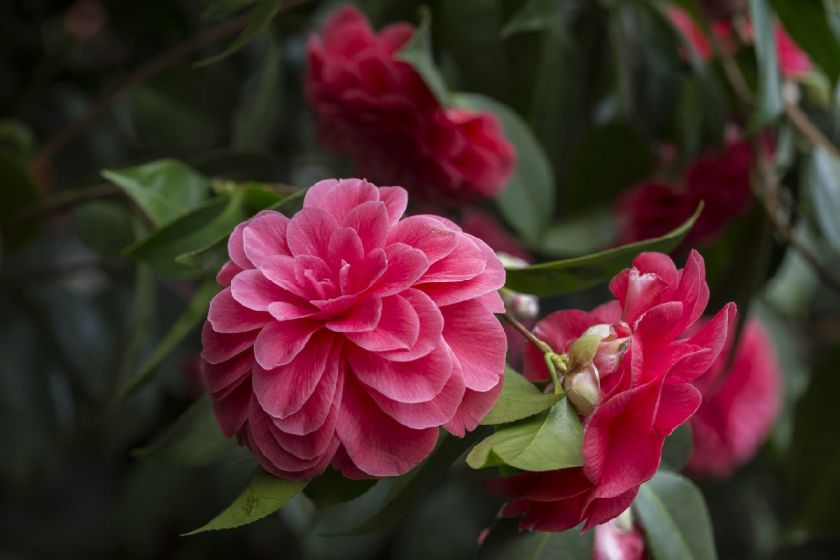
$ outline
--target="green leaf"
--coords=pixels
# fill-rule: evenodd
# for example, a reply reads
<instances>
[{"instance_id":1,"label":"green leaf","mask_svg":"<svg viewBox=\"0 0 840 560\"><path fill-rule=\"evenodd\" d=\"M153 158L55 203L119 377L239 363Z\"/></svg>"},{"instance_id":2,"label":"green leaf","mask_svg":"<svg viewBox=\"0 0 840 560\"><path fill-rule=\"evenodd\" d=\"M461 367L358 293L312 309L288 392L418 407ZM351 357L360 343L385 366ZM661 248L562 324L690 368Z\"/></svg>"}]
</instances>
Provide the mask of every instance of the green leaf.
<instances>
[{"instance_id":1,"label":"green leaf","mask_svg":"<svg viewBox=\"0 0 840 560\"><path fill-rule=\"evenodd\" d=\"M207 281L199 286L183 313L173 324L150 356L143 365L120 389L116 395L115 400L121 400L135 391L151 378L156 369L165 358L169 356L206 316L211 299L220 290L215 281Z\"/></svg>"},{"instance_id":2,"label":"green leaf","mask_svg":"<svg viewBox=\"0 0 840 560\"><path fill-rule=\"evenodd\" d=\"M509 107L488 97L477 94L460 93L454 96L454 106L493 113L499 119L507 138L515 147L517 156L515 169L508 184L496 199L497 206L504 217L529 242L536 243L552 219L555 205L555 184L553 170L542 148L525 122Z\"/></svg>"},{"instance_id":3,"label":"green leaf","mask_svg":"<svg viewBox=\"0 0 840 560\"><path fill-rule=\"evenodd\" d=\"M767 4L767 0L749 0L750 13L755 37L755 48L758 70L758 89L756 95L756 104L750 128L754 130L774 120L783 110L783 102L774 27L774 20Z\"/></svg>"},{"instance_id":4,"label":"green leaf","mask_svg":"<svg viewBox=\"0 0 840 560\"><path fill-rule=\"evenodd\" d=\"M234 149L249 150L267 150L272 134L276 131L283 104L282 70L283 64L281 48L276 41L270 40L266 42L265 51L256 74L243 85L241 96L233 115L232 145Z\"/></svg>"},{"instance_id":5,"label":"green leaf","mask_svg":"<svg viewBox=\"0 0 840 560\"><path fill-rule=\"evenodd\" d=\"M218 54L198 62L195 66L204 66L212 64L222 60L241 49L249 43L258 35L268 28L274 15L281 5L282 0L259 0L253 11L245 28L242 32L225 50Z\"/></svg>"},{"instance_id":6,"label":"green leaf","mask_svg":"<svg viewBox=\"0 0 840 560\"><path fill-rule=\"evenodd\" d=\"M92 249L106 256L118 256L123 249L134 241L134 233L131 226L132 213L126 205L113 202L99 200L91 202L76 209L73 213L73 219L74 229L82 241Z\"/></svg>"},{"instance_id":7,"label":"green leaf","mask_svg":"<svg viewBox=\"0 0 840 560\"><path fill-rule=\"evenodd\" d=\"M373 479L367 479L353 480L345 478L337 471L331 468L324 473L311 481L304 490L304 494L319 508L329 507L350 501L366 493L379 480Z\"/></svg>"},{"instance_id":8,"label":"green leaf","mask_svg":"<svg viewBox=\"0 0 840 560\"><path fill-rule=\"evenodd\" d=\"M207 198L209 191L209 181L179 160L163 159L134 167L116 170L102 170L102 176L125 191L147 215L156 226L164 226L194 209Z\"/></svg>"},{"instance_id":9,"label":"green leaf","mask_svg":"<svg viewBox=\"0 0 840 560\"><path fill-rule=\"evenodd\" d=\"M596 203L614 199L617 194L627 187L648 176L653 168L654 160L649 143L632 128L619 124L610 124L593 130L576 151L570 163L566 181L567 204L574 209L583 209ZM611 157L608 166L604 162L605 154L620 154L620 157Z\"/></svg>"},{"instance_id":10,"label":"green leaf","mask_svg":"<svg viewBox=\"0 0 840 560\"><path fill-rule=\"evenodd\" d=\"M482 425L492 425L508 423L523 419L537 414L549 408L563 397L552 393L545 394L523 376L506 364L504 375L503 388L494 406L481 422Z\"/></svg>"},{"instance_id":11,"label":"green leaf","mask_svg":"<svg viewBox=\"0 0 840 560\"><path fill-rule=\"evenodd\" d=\"M214 414L210 398L205 395L198 400L167 429L145 446L131 451L134 457L154 460L170 464L192 467L205 466L214 463L235 447L234 442L222 435Z\"/></svg>"},{"instance_id":12,"label":"green leaf","mask_svg":"<svg viewBox=\"0 0 840 560\"><path fill-rule=\"evenodd\" d=\"M553 0L530 0L521 6L519 10L510 18L501 31L502 37L506 38L520 32L544 30L557 24L565 25L580 8L580 3L573 0L567 0L563 2L557 2Z\"/></svg>"},{"instance_id":13,"label":"green leaf","mask_svg":"<svg viewBox=\"0 0 840 560\"><path fill-rule=\"evenodd\" d=\"M709 515L702 495L695 485L682 476L661 470L651 481L643 484L633 505L640 519L640 524L644 528L648 549L654 560L672 560L677 558L687 560L712 560L716 558L715 545Z\"/></svg>"},{"instance_id":14,"label":"green leaf","mask_svg":"<svg viewBox=\"0 0 840 560\"><path fill-rule=\"evenodd\" d=\"M582 255L600 250L613 244L616 237L616 226L613 211L605 209L599 209L594 211L579 213L549 227L546 231L538 247L540 252L557 257L570 257Z\"/></svg>"},{"instance_id":15,"label":"green leaf","mask_svg":"<svg viewBox=\"0 0 840 560\"><path fill-rule=\"evenodd\" d=\"M691 429L687 422L676 429L665 441L662 454L662 467L674 472L680 472L688 462L692 452L693 445L693 441Z\"/></svg>"},{"instance_id":16,"label":"green leaf","mask_svg":"<svg viewBox=\"0 0 840 560\"><path fill-rule=\"evenodd\" d=\"M806 175L811 203L818 224L823 235L830 245L840 254L840 161L822 147L816 147L808 160Z\"/></svg>"},{"instance_id":17,"label":"green leaf","mask_svg":"<svg viewBox=\"0 0 840 560\"><path fill-rule=\"evenodd\" d=\"M593 559L594 530L581 535L577 528L561 532L546 532L518 531L518 519L500 519L493 526L478 550L477 560L587 560Z\"/></svg>"},{"instance_id":18,"label":"green leaf","mask_svg":"<svg viewBox=\"0 0 840 560\"><path fill-rule=\"evenodd\" d=\"M245 525L261 519L278 510L304 489L308 481L290 481L259 473L229 507L202 527L181 536L188 536L207 531L233 528Z\"/></svg>"},{"instance_id":19,"label":"green leaf","mask_svg":"<svg viewBox=\"0 0 840 560\"><path fill-rule=\"evenodd\" d=\"M583 429L576 412L567 399L563 398L545 413L501 428L473 448L467 457L467 464L474 469L505 465L528 471L541 472L583 465L582 452Z\"/></svg>"},{"instance_id":20,"label":"green leaf","mask_svg":"<svg viewBox=\"0 0 840 560\"><path fill-rule=\"evenodd\" d=\"M445 107L449 105L449 94L444 81L434 62L431 38L431 11L424 5L420 10L420 21L410 41L396 54L396 58L408 63L415 68L440 104Z\"/></svg>"},{"instance_id":21,"label":"green leaf","mask_svg":"<svg viewBox=\"0 0 840 560\"><path fill-rule=\"evenodd\" d=\"M692 217L677 228L660 237L621 246L605 251L585 256L549 262L518 269L507 269L506 287L515 291L543 296L549 296L578 291L588 288L608 280L621 270L631 265L633 260L639 253L647 251L669 252L677 247L696 221L702 211L701 203Z\"/></svg>"},{"instance_id":22,"label":"green leaf","mask_svg":"<svg viewBox=\"0 0 840 560\"><path fill-rule=\"evenodd\" d=\"M806 2L799 0L770 0L774 10L792 39L808 54L810 59L825 71L831 81L835 83L840 75L840 46L829 22L829 18L823 0L817 0Z\"/></svg>"},{"instance_id":23,"label":"green leaf","mask_svg":"<svg viewBox=\"0 0 840 560\"><path fill-rule=\"evenodd\" d=\"M360 535L382 530L394 524L401 519L430 488L433 484L443 476L449 468L474 442L483 430L476 430L460 438L443 434L443 440L432 454L423 463L407 474L394 480L386 502L382 509L362 523L344 534L353 535Z\"/></svg>"},{"instance_id":24,"label":"green leaf","mask_svg":"<svg viewBox=\"0 0 840 560\"><path fill-rule=\"evenodd\" d=\"M2 204L0 204L0 225L5 226L13 221L23 212L37 205L40 197L37 186L26 169L23 162L8 154L0 152L0 196L2 196ZM32 228L24 228L26 231L16 231L12 238L4 240L5 244L15 245L25 239L31 232Z\"/></svg>"}]
</instances>

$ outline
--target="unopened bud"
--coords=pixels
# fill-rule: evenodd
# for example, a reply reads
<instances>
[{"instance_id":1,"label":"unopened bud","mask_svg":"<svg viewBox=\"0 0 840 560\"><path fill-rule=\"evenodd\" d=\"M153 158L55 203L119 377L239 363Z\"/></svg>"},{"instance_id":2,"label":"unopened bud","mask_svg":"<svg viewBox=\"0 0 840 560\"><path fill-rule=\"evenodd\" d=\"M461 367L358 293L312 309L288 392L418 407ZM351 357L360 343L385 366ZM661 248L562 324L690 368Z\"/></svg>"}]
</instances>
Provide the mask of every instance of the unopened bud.
<instances>
[{"instance_id":1,"label":"unopened bud","mask_svg":"<svg viewBox=\"0 0 840 560\"><path fill-rule=\"evenodd\" d=\"M537 297L532 295L524 294L517 292L511 292L508 298L505 302L506 308L518 318L527 320L536 318L539 313L539 305Z\"/></svg>"},{"instance_id":2,"label":"unopened bud","mask_svg":"<svg viewBox=\"0 0 840 560\"><path fill-rule=\"evenodd\" d=\"M627 509L614 519L614 525L617 530L624 533L630 532L634 530L634 520L632 510L628 507Z\"/></svg>"},{"instance_id":3,"label":"unopened bud","mask_svg":"<svg viewBox=\"0 0 840 560\"><path fill-rule=\"evenodd\" d=\"M592 363L579 370L566 375L564 379L564 388L570 401L581 414L585 416L591 414L600 399L600 381L597 367Z\"/></svg>"}]
</instances>

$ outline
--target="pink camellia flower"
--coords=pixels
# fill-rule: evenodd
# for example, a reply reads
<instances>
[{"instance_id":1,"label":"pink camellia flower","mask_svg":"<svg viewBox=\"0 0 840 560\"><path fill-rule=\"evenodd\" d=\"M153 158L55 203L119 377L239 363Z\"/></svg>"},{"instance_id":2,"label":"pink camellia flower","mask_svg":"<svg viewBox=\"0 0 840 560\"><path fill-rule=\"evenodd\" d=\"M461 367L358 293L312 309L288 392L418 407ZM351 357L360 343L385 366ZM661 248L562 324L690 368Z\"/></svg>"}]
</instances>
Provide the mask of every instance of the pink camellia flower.
<instances>
[{"instance_id":1,"label":"pink camellia flower","mask_svg":"<svg viewBox=\"0 0 840 560\"><path fill-rule=\"evenodd\" d=\"M213 299L203 333L204 380L223 432L250 448L267 472L288 479L309 479L321 473L330 463L350 478L395 476L412 469L434 449L440 426L458 437L475 428L494 403L501 389L506 337L494 313L504 311L498 290L504 283L504 269L490 248L446 219L426 214L400 219L407 204L406 192L400 187L377 187L361 179L322 180L307 191L302 209L290 219L268 210L237 226L227 243L230 259L217 276L224 289Z\"/></svg>"},{"instance_id":2,"label":"pink camellia flower","mask_svg":"<svg viewBox=\"0 0 840 560\"><path fill-rule=\"evenodd\" d=\"M704 209L694 226L685 239L684 245L691 247L715 237L735 218L745 212L751 199L750 172L754 157L749 142L737 141L729 144L723 151L707 153L696 160L689 166L682 187L660 182L643 183L631 189L616 201L616 212L620 226L619 236L622 243L629 243L662 235L682 224L693 214L700 202L704 202Z\"/></svg>"},{"instance_id":3,"label":"pink camellia flower","mask_svg":"<svg viewBox=\"0 0 840 560\"><path fill-rule=\"evenodd\" d=\"M595 527L593 560L643 560L645 549L644 539L640 530L633 524L632 515L626 524L623 519L630 511L625 509L625 513L614 519Z\"/></svg>"},{"instance_id":4,"label":"pink camellia flower","mask_svg":"<svg viewBox=\"0 0 840 560\"><path fill-rule=\"evenodd\" d=\"M394 56L411 38L414 28L406 23L392 24L375 35L364 16L352 6L343 6L329 18L320 37L314 35L308 45L308 67L305 82L307 99L315 115L320 137L334 150L350 157L361 173L381 182L404 185L416 193L431 199L457 201L494 196L504 187L513 169L515 153L494 115L459 109L441 107L416 70Z\"/></svg>"},{"instance_id":5,"label":"pink camellia flower","mask_svg":"<svg viewBox=\"0 0 840 560\"><path fill-rule=\"evenodd\" d=\"M776 24L774 29L779 69L783 76L792 80L798 80L803 78L813 69L810 59L804 51L797 45L780 24ZM702 60L709 60L713 58L715 53L705 32L699 27L690 14L681 8L670 6L665 10L674 27L687 39ZM733 26L728 19L716 19L711 22L712 33L725 51L730 54L735 53L739 48L738 38ZM751 42L754 34L751 21L745 20L741 35Z\"/></svg>"},{"instance_id":6,"label":"pink camellia flower","mask_svg":"<svg viewBox=\"0 0 840 560\"><path fill-rule=\"evenodd\" d=\"M736 309L731 302L690 336L684 336L705 311L709 296L702 257L692 250L684 269L678 270L668 256L658 253L643 253L634 260L633 267L618 274L609 285L616 299L588 313L575 310L555 312L536 325L535 333L557 352L564 352L582 334L597 334L602 337L595 359L585 369L598 375L600 398L593 402L594 410L584 417L583 466L546 472L528 472L487 482L488 490L513 498L503 507L502 516L512 517L524 514L519 527L545 531L563 531L582 523L585 530L614 518L630 506L641 484L653 477L659 465L664 439L691 417L700 405L701 395L692 382L710 368L723 347ZM547 380L547 372L540 353L530 346L526 349L525 372L532 379Z\"/></svg>"},{"instance_id":7,"label":"pink camellia flower","mask_svg":"<svg viewBox=\"0 0 840 560\"><path fill-rule=\"evenodd\" d=\"M690 422L694 442L693 451L686 469L693 474L720 477L727 477L737 468L752 458L758 447L767 437L779 412L780 402L780 376L775 349L770 336L758 320L750 320L746 325L738 346L731 369L726 370L727 353L723 352L710 370L694 383L704 396L703 404Z\"/></svg>"}]
</instances>

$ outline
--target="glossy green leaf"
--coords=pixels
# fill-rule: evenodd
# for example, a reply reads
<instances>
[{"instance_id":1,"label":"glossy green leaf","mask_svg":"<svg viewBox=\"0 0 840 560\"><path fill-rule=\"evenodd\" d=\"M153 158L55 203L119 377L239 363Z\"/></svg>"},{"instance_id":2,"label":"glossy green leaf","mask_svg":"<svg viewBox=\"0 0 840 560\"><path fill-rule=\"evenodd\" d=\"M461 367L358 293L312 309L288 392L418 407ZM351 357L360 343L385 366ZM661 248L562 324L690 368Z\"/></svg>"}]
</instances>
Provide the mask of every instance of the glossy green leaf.
<instances>
[{"instance_id":1,"label":"glossy green leaf","mask_svg":"<svg viewBox=\"0 0 840 560\"><path fill-rule=\"evenodd\" d=\"M154 460L171 464L193 467L205 466L214 463L236 446L232 440L224 437L220 430L214 414L210 398L205 395L197 401L167 429L145 446L131 451L134 457Z\"/></svg>"},{"instance_id":2,"label":"glossy green leaf","mask_svg":"<svg viewBox=\"0 0 840 560\"><path fill-rule=\"evenodd\" d=\"M274 15L279 8L283 0L259 0L253 10L245 28L229 46L225 50L218 54L197 63L196 66L205 66L222 60L241 49L249 43L258 35L268 29Z\"/></svg>"},{"instance_id":3,"label":"glossy green leaf","mask_svg":"<svg viewBox=\"0 0 840 560\"><path fill-rule=\"evenodd\" d=\"M416 69L439 103L443 106L449 106L449 94L444 81L434 62L431 35L431 22L432 18L431 11L425 6L420 9L420 21L410 41L396 54L396 58L408 63Z\"/></svg>"},{"instance_id":4,"label":"glossy green leaf","mask_svg":"<svg viewBox=\"0 0 840 560\"><path fill-rule=\"evenodd\" d=\"M662 467L674 472L681 472L687 463L691 455L693 446L693 441L691 429L687 422L676 429L671 435L666 438L663 448L661 461Z\"/></svg>"},{"instance_id":5,"label":"glossy green leaf","mask_svg":"<svg viewBox=\"0 0 840 560\"><path fill-rule=\"evenodd\" d=\"M246 219L242 207L242 195L237 193L228 197L218 197L210 200L194 211L165 226L127 249L126 254L148 263L161 273L176 277L187 277L196 275L199 271L193 267L177 260L178 256L207 248L226 238L237 224Z\"/></svg>"},{"instance_id":6,"label":"glossy green leaf","mask_svg":"<svg viewBox=\"0 0 840 560\"><path fill-rule=\"evenodd\" d=\"M205 525L182 536L188 536L207 531L233 528L245 525L263 518L277 511L298 494L306 487L308 481L292 481L286 480L261 473L257 475L231 505Z\"/></svg>"},{"instance_id":7,"label":"glossy green leaf","mask_svg":"<svg viewBox=\"0 0 840 560\"><path fill-rule=\"evenodd\" d=\"M596 203L612 200L624 189L649 175L654 165L654 160L649 143L637 132L628 126L617 124L610 124L593 130L576 151L570 162L566 180L566 200L570 207L576 209L587 208ZM604 164L604 154L619 154L621 156L612 158L609 165Z\"/></svg>"},{"instance_id":8,"label":"glossy green leaf","mask_svg":"<svg viewBox=\"0 0 840 560\"><path fill-rule=\"evenodd\" d=\"M540 472L583 465L582 452L583 428L576 412L567 399L563 398L545 413L500 428L493 434L474 447L467 456L467 462L470 467L477 469L505 465L528 471Z\"/></svg>"},{"instance_id":9,"label":"glossy green leaf","mask_svg":"<svg viewBox=\"0 0 840 560\"><path fill-rule=\"evenodd\" d=\"M773 16L766 0L749 0L750 13L755 37L755 48L758 70L758 83L756 95L756 104L750 128L755 129L774 120L783 110L783 103L777 53Z\"/></svg>"},{"instance_id":10,"label":"glossy green leaf","mask_svg":"<svg viewBox=\"0 0 840 560\"><path fill-rule=\"evenodd\" d=\"M324 473L311 481L304 490L304 494L319 508L329 507L353 500L366 493L379 480L373 479L367 479L353 480L345 478L337 471L331 468Z\"/></svg>"},{"instance_id":11,"label":"glossy green leaf","mask_svg":"<svg viewBox=\"0 0 840 560\"><path fill-rule=\"evenodd\" d=\"M413 470L405 475L394 480L385 504L376 514L345 534L358 535L379 531L391 526L401 519L446 472L449 468L475 441L483 430L476 430L461 438L453 436L443 435L444 439L426 460Z\"/></svg>"},{"instance_id":12,"label":"glossy green leaf","mask_svg":"<svg viewBox=\"0 0 840 560\"><path fill-rule=\"evenodd\" d=\"M840 74L840 45L831 27L823 0L806 1L796 0L769 0L789 35L808 55L810 59L824 71L832 82L836 82Z\"/></svg>"},{"instance_id":13,"label":"glossy green leaf","mask_svg":"<svg viewBox=\"0 0 840 560\"><path fill-rule=\"evenodd\" d=\"M577 528L561 532L544 532L518 531L518 519L500 519L494 524L486 538L480 546L476 558L480 560L587 560L593 559L594 531L589 531L582 536Z\"/></svg>"},{"instance_id":14,"label":"glossy green leaf","mask_svg":"<svg viewBox=\"0 0 840 560\"><path fill-rule=\"evenodd\" d=\"M157 226L163 226L186 214L201 204L209 195L209 181L182 162L170 159L164 159L134 167L116 170L102 170L102 176L125 191Z\"/></svg>"},{"instance_id":15,"label":"glossy green leaf","mask_svg":"<svg viewBox=\"0 0 840 560\"><path fill-rule=\"evenodd\" d=\"M496 199L497 207L507 221L529 241L535 243L550 222L554 214L555 196L555 184L553 170L542 148L525 122L511 109L503 104L488 97L477 94L460 93L454 96L454 104L459 107L491 112L499 119L507 138L516 149L517 157L515 170L508 184Z\"/></svg>"},{"instance_id":16,"label":"glossy green leaf","mask_svg":"<svg viewBox=\"0 0 840 560\"><path fill-rule=\"evenodd\" d=\"M716 560L715 545L709 515L702 495L693 483L679 475L661 470L652 480L642 485L633 505L645 534L648 549L654 560L671 560L677 558L687 560Z\"/></svg>"},{"instance_id":17,"label":"glossy green leaf","mask_svg":"<svg viewBox=\"0 0 840 560\"><path fill-rule=\"evenodd\" d=\"M544 393L524 377L509 366L505 367L503 388L494 406L481 422L482 425L492 425L508 423L523 419L539 413L551 407L562 397L552 393Z\"/></svg>"},{"instance_id":18,"label":"glossy green leaf","mask_svg":"<svg viewBox=\"0 0 840 560\"><path fill-rule=\"evenodd\" d=\"M121 387L116 396L117 400L124 398L135 391L151 378L156 369L201 322L207 315L207 311L212 298L220 290L215 281L207 281L199 286L183 313L172 325L169 330L158 344L152 354L137 372Z\"/></svg>"},{"instance_id":19,"label":"glossy green leaf","mask_svg":"<svg viewBox=\"0 0 840 560\"><path fill-rule=\"evenodd\" d=\"M543 296L550 296L582 290L607 281L622 269L630 266L633 260L639 253L647 251L669 252L677 247L696 221L702 210L702 203L691 218L677 228L660 237L637 242L594 254L568 259L554 261L517 269L507 269L506 287L515 291Z\"/></svg>"},{"instance_id":20,"label":"glossy green leaf","mask_svg":"<svg viewBox=\"0 0 840 560\"><path fill-rule=\"evenodd\" d=\"M816 147L808 160L807 173L807 180L812 209L815 215L821 232L834 250L840 253L840 161L822 147Z\"/></svg>"}]
</instances>

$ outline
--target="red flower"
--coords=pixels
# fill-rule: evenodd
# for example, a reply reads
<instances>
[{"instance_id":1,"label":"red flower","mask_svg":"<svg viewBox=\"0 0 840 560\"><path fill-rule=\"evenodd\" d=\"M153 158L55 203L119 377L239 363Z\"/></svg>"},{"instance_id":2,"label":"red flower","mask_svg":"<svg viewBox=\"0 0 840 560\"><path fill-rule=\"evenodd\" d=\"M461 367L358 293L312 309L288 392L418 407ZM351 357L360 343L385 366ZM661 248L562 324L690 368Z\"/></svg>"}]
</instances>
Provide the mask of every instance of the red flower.
<instances>
[{"instance_id":1,"label":"red flower","mask_svg":"<svg viewBox=\"0 0 840 560\"><path fill-rule=\"evenodd\" d=\"M324 180L307 190L302 209L291 218L268 210L239 225L229 237L229 258L217 277L224 289L212 300L203 333L204 380L223 432L248 446L268 473L290 479L309 479L323 472L330 463L351 478L396 476L409 471L433 451L441 427L458 437L475 428L493 405L501 389L506 337L494 314L505 310L497 290L505 283L503 266L489 247L444 218L424 214L401 219L407 203L406 191L398 187L377 187L361 179Z\"/></svg>"},{"instance_id":2,"label":"red flower","mask_svg":"<svg viewBox=\"0 0 840 560\"><path fill-rule=\"evenodd\" d=\"M684 187L658 182L644 183L631 189L616 201L616 210L620 226L620 239L623 244L659 236L679 226L691 216L700 202L704 201L704 210L684 241L685 246L694 246L716 236L735 218L745 211L751 199L750 172L753 162L752 148L748 142L733 142L721 152L710 152L694 161L687 170Z\"/></svg>"},{"instance_id":3,"label":"red flower","mask_svg":"<svg viewBox=\"0 0 840 560\"><path fill-rule=\"evenodd\" d=\"M441 107L412 65L395 58L395 53L407 43L413 32L413 26L405 23L392 24L375 35L364 16L353 7L344 5L328 19L321 36L313 36L308 45L308 67L305 81L306 95L316 118L319 135L329 147L352 158L361 173L381 183L403 185L428 198L455 201L494 196L504 187L513 169L515 155L513 147L508 143L496 118L489 114Z\"/></svg>"},{"instance_id":4,"label":"red flower","mask_svg":"<svg viewBox=\"0 0 840 560\"><path fill-rule=\"evenodd\" d=\"M739 343L732 367L726 371L727 352L723 352L708 373L694 383L704 396L703 404L690 422L694 443L693 451L686 470L692 473L724 477L730 476L736 468L751 459L760 444L765 440L779 412L780 400L780 375L774 346L769 335L758 320L751 320L746 326Z\"/></svg>"},{"instance_id":5,"label":"red flower","mask_svg":"<svg viewBox=\"0 0 840 560\"><path fill-rule=\"evenodd\" d=\"M610 333L602 342L593 364L600 377L600 400L584 421L583 466L540 473L529 472L488 482L490 491L513 497L502 510L502 515L510 517L524 514L520 527L548 531L563 531L583 522L585 530L614 518L630 505L641 484L653 477L659 465L664 439L691 417L700 405L700 393L691 383L708 370L722 349L735 311L735 304L728 304L712 319L690 336L684 337L706 308L709 296L703 260L697 252L691 251L684 270L677 270L670 258L660 253L644 253L635 259L633 268L624 270L611 281L610 288L617 300L601 306L590 313L579 311L561 311L548 316L538 324L535 333L559 352L565 352L570 344L586 331ZM547 379L547 373L538 350L526 348L526 374L533 379Z\"/></svg>"},{"instance_id":6,"label":"red flower","mask_svg":"<svg viewBox=\"0 0 840 560\"><path fill-rule=\"evenodd\" d=\"M789 36L783 26L776 24L775 31L776 46L779 69L783 76L795 80L805 77L810 71L812 67L809 57ZM705 33L695 22L691 15L681 8L672 6L665 9L672 23L684 36L692 46L702 60L710 60L715 54ZM725 19L716 19L711 22L712 31L726 52L732 54L738 50L737 36L731 23ZM746 20L742 35L752 40L753 32L752 23Z\"/></svg>"}]
</instances>

